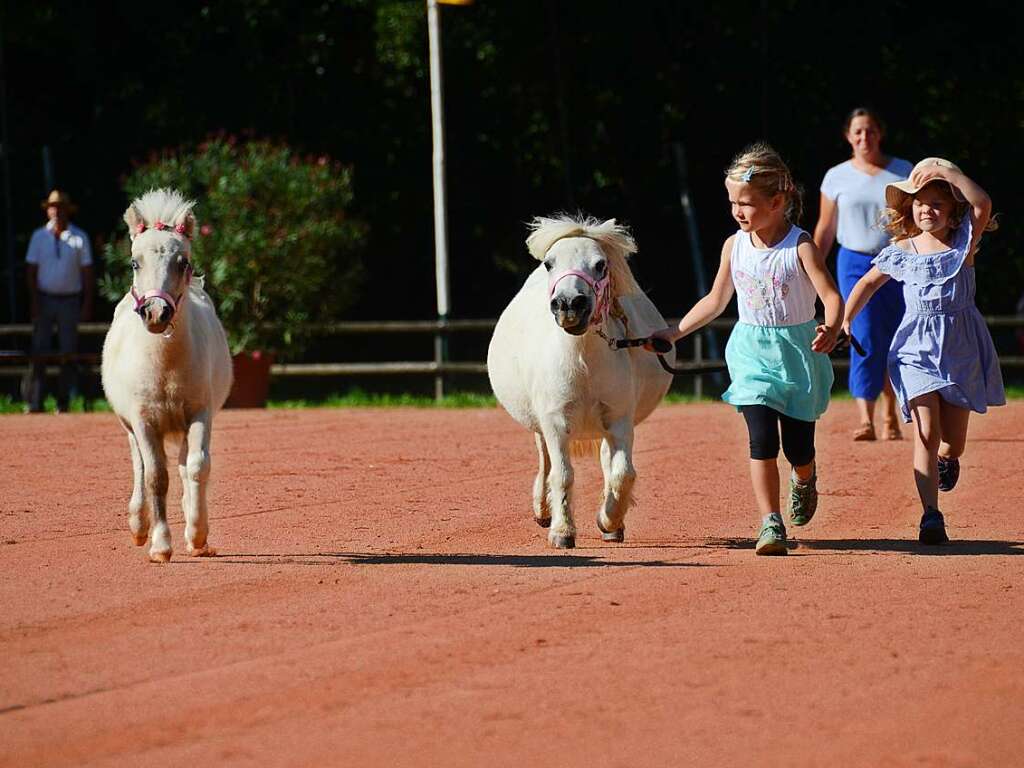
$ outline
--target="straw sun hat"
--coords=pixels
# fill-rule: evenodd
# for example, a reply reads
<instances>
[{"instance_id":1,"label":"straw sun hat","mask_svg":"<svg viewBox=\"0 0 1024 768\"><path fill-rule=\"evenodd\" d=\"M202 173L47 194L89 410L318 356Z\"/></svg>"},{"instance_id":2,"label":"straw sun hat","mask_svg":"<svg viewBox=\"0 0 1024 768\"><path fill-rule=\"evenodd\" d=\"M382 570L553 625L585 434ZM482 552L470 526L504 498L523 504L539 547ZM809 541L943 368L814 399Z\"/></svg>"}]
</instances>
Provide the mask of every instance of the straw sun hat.
<instances>
[{"instance_id":1,"label":"straw sun hat","mask_svg":"<svg viewBox=\"0 0 1024 768\"><path fill-rule=\"evenodd\" d=\"M72 213L77 209L68 194L60 190L55 189L49 193L48 198L41 202L41 208L44 210L51 206L63 207L68 213Z\"/></svg>"},{"instance_id":2,"label":"straw sun hat","mask_svg":"<svg viewBox=\"0 0 1024 768\"><path fill-rule=\"evenodd\" d=\"M907 180L887 184L885 191L887 207L898 210L908 197L912 196L933 181L943 181L940 179L932 179L920 185L913 184L910 179L914 177L917 172L928 166L938 166L961 172L960 168L950 161L936 157L930 157L922 160L915 165ZM964 202L965 199L959 190L953 185L948 185L955 199L959 202Z\"/></svg>"}]
</instances>

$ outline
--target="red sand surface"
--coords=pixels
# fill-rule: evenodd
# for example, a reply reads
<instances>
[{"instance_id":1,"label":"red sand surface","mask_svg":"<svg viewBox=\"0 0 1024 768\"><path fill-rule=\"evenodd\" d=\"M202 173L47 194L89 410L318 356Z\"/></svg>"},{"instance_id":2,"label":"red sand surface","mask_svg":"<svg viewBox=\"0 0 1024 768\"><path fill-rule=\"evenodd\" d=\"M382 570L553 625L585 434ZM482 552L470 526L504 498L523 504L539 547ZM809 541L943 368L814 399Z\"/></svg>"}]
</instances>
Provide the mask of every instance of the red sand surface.
<instances>
[{"instance_id":1,"label":"red sand surface","mask_svg":"<svg viewBox=\"0 0 1024 768\"><path fill-rule=\"evenodd\" d=\"M954 543L945 549L918 547L915 536L919 512L911 472L911 442L853 443L848 436L855 419L852 403L836 402L819 424L821 510L786 558L757 558L751 549L755 523L742 420L725 404L662 406L637 433L638 504L628 517L625 544L602 543L594 522L600 488L596 461L576 461L577 550L553 551L530 516L530 489L536 465L532 438L502 411L383 410L228 411L214 427L211 541L221 556L194 560L184 555L178 477L172 472L169 506L176 552L170 565L155 565L132 543L125 519L131 472L126 440L110 414L0 417L0 765L631 766L641 765L1024 766L1024 504L1024 402L973 419L959 488L942 498Z\"/></svg>"}]
</instances>

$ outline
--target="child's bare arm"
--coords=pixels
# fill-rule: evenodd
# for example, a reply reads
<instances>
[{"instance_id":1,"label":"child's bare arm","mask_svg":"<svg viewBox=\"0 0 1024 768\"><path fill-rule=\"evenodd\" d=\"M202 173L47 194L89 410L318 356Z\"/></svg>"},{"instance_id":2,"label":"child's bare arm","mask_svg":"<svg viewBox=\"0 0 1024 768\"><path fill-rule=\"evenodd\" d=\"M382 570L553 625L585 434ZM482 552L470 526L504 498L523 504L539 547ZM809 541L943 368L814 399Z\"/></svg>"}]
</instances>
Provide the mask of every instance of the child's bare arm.
<instances>
[{"instance_id":1,"label":"child's bare arm","mask_svg":"<svg viewBox=\"0 0 1024 768\"><path fill-rule=\"evenodd\" d=\"M848 297L845 308L845 318L842 326L849 334L850 324L878 289L891 278L876 267L872 267L856 284Z\"/></svg>"},{"instance_id":2,"label":"child's bare arm","mask_svg":"<svg viewBox=\"0 0 1024 768\"><path fill-rule=\"evenodd\" d=\"M805 240L798 244L798 255L802 265L824 306L825 312L825 326L818 326L818 333L812 344L812 350L828 354L834 348L841 328L844 304L842 298L826 265L824 257L813 241Z\"/></svg>"},{"instance_id":3,"label":"child's bare arm","mask_svg":"<svg viewBox=\"0 0 1024 768\"><path fill-rule=\"evenodd\" d=\"M702 327L720 315L726 308L734 293L730 267L734 236L730 236L726 241L722 249L720 265L713 284L709 292L689 310L676 327L670 326L651 335L673 342Z\"/></svg>"}]
</instances>

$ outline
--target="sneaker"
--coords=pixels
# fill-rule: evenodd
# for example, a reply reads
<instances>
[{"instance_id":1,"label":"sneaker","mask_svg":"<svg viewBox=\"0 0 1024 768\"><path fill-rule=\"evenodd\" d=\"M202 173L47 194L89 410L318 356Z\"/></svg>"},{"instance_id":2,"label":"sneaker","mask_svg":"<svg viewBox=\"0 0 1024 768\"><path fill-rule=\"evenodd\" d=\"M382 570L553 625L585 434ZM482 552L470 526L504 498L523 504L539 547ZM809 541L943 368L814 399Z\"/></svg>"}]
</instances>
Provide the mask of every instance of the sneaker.
<instances>
[{"instance_id":1,"label":"sneaker","mask_svg":"<svg viewBox=\"0 0 1024 768\"><path fill-rule=\"evenodd\" d=\"M781 515L777 513L772 513L764 518L755 549L756 555L787 555L786 540L786 530Z\"/></svg>"},{"instance_id":2,"label":"sneaker","mask_svg":"<svg viewBox=\"0 0 1024 768\"><path fill-rule=\"evenodd\" d=\"M800 526L806 525L814 516L818 501L818 493L816 489L816 468L806 483L799 482L792 473L790 477L790 518L793 525Z\"/></svg>"},{"instance_id":3,"label":"sneaker","mask_svg":"<svg viewBox=\"0 0 1024 768\"><path fill-rule=\"evenodd\" d=\"M938 487L939 491L946 492L951 491L956 485L958 481L960 470L959 458L945 458L940 456L938 459Z\"/></svg>"},{"instance_id":4,"label":"sneaker","mask_svg":"<svg viewBox=\"0 0 1024 768\"><path fill-rule=\"evenodd\" d=\"M921 518L919 536L919 542L925 544L943 544L949 541L945 528L943 514L937 509L929 506Z\"/></svg>"}]
</instances>

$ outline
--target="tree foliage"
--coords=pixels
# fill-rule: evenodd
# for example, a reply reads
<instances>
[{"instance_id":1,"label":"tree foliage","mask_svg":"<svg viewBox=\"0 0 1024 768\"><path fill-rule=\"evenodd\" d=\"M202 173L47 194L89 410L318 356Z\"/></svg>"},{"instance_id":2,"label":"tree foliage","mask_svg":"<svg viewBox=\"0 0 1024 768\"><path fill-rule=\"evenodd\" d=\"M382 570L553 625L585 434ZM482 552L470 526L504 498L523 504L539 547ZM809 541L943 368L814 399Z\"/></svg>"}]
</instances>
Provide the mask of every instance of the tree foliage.
<instances>
[{"instance_id":1,"label":"tree foliage","mask_svg":"<svg viewBox=\"0 0 1024 768\"><path fill-rule=\"evenodd\" d=\"M632 225L640 250L634 266L666 315L683 312L696 294L673 145L686 148L690 194L699 219L699 245L712 271L723 239L733 230L721 178L730 158L751 141L767 140L778 148L808 192L806 229L814 225L820 181L826 169L850 156L839 129L847 111L866 103L889 118L884 150L912 161L935 154L955 160L992 195L1003 227L988 238L979 274L979 304L985 312L1009 312L1024 286L1020 186L1016 180L1024 119L1024 70L1019 65L1017 30L1024 28L1022 6L981 0L967 14L926 13L908 0L873 5L751 0L723 5L656 0L631 4L610 0L478 0L472 7L442 7L442 26L453 314L495 317L533 264L524 251L525 223L535 215L577 209ZM126 203L117 176L155 148L198 142L211 131L222 130L280 141L306 152L333 156L354 169L352 213L368 223L366 282L347 316L421 318L434 315L430 97L425 3L421 0L334 0L286 5L260 0L223 0L217 3L149 4L24 3L8 5L5 40L12 137L17 219L23 243L38 215L39 146L51 146L59 180L83 201L81 220L93 231L108 231ZM410 279L395 283L396 267Z\"/></svg>"},{"instance_id":2,"label":"tree foliage","mask_svg":"<svg viewBox=\"0 0 1024 768\"><path fill-rule=\"evenodd\" d=\"M279 357L301 354L310 322L335 318L351 305L362 283L360 252L366 233L365 225L346 216L351 197L351 170L323 156L299 158L287 147L262 141L237 142L233 137L218 137L196 147L156 156L134 170L124 183L126 199L133 200L152 188L171 187L196 201L197 229L193 244L193 263L216 303L233 352L263 350L276 352ZM123 296L131 282L129 237L125 233L113 236L105 248L106 274L101 283L102 293L114 303Z\"/></svg>"}]
</instances>

